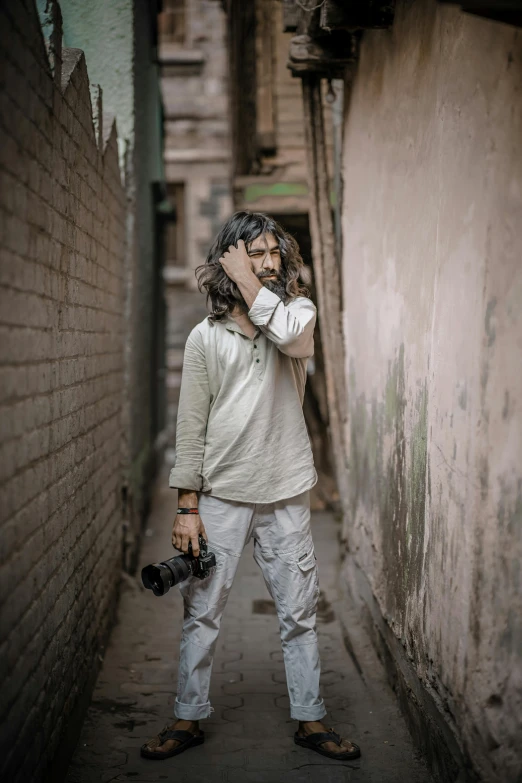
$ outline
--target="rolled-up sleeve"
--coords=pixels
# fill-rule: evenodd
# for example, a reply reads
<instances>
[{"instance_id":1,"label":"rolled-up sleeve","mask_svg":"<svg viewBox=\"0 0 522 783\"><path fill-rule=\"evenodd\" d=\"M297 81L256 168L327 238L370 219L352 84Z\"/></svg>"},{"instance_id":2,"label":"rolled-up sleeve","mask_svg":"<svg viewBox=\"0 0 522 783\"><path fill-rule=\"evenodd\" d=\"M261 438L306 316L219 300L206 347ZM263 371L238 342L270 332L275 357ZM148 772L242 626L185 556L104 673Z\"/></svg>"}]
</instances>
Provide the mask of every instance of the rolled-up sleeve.
<instances>
[{"instance_id":1,"label":"rolled-up sleeve","mask_svg":"<svg viewBox=\"0 0 522 783\"><path fill-rule=\"evenodd\" d=\"M250 319L268 338L272 340L283 353L293 358L304 358L311 357L314 352L314 331L316 319L316 307L308 298L298 297L285 305L279 297L264 286L259 292L248 314Z\"/></svg>"},{"instance_id":2,"label":"rolled-up sleeve","mask_svg":"<svg viewBox=\"0 0 522 783\"><path fill-rule=\"evenodd\" d=\"M176 429L176 452L175 463L170 472L169 479L169 486L197 491L207 491L212 488L202 473L205 440L210 404L210 395L204 347L200 332L197 327L191 333L186 343Z\"/></svg>"}]
</instances>

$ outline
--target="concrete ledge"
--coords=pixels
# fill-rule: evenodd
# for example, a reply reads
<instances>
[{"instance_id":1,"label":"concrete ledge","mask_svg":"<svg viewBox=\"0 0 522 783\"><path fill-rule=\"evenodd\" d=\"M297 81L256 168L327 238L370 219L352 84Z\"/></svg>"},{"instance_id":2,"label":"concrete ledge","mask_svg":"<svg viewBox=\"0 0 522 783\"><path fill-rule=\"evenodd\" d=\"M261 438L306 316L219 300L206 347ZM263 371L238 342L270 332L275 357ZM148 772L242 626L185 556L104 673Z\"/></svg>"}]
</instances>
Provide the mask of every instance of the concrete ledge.
<instances>
[{"instance_id":1,"label":"concrete ledge","mask_svg":"<svg viewBox=\"0 0 522 783\"><path fill-rule=\"evenodd\" d=\"M434 776L443 783L478 783L479 779L459 743L450 716L446 716L434 697L424 686L411 664L402 646L384 619L366 576L351 554L347 552L341 572L340 589L346 599L340 603L346 608L345 612L336 605L344 631L344 638L348 651L353 655L350 630L353 620L348 607L352 606L359 622L363 622L373 645L384 667L387 678L396 695L415 744L422 752ZM365 661L360 659L357 663L364 675Z\"/></svg>"}]
</instances>

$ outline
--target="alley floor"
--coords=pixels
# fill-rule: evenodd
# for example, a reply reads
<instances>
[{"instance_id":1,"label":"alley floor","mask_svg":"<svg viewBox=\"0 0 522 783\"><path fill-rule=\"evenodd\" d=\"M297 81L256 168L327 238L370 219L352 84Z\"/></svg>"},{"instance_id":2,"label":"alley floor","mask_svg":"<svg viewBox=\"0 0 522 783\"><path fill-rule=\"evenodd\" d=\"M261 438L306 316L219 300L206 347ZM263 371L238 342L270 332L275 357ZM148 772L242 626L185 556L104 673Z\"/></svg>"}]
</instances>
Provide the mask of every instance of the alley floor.
<instances>
[{"instance_id":1,"label":"alley floor","mask_svg":"<svg viewBox=\"0 0 522 783\"><path fill-rule=\"evenodd\" d=\"M331 513L314 513L313 525L322 591L318 623L321 652L323 694L329 711L326 723L361 746L362 758L352 762L335 762L293 744L293 735L297 724L291 720L276 615L249 546L245 551L226 611L216 653L211 689L212 717L200 725L205 730L205 744L166 761L149 761L140 757L140 745L172 721L182 609L181 598L176 588L160 599L141 589L138 578L124 577L118 618L67 778L67 783L113 783L117 781L174 781L178 783L376 783L428 783L432 780L413 746L392 693L382 676L381 667L360 626L350 625L351 656L343 643L343 629L335 613L340 601L335 589L338 551L337 526ZM141 557L142 565L171 556L170 536L175 497L164 481L157 490Z\"/></svg>"}]
</instances>

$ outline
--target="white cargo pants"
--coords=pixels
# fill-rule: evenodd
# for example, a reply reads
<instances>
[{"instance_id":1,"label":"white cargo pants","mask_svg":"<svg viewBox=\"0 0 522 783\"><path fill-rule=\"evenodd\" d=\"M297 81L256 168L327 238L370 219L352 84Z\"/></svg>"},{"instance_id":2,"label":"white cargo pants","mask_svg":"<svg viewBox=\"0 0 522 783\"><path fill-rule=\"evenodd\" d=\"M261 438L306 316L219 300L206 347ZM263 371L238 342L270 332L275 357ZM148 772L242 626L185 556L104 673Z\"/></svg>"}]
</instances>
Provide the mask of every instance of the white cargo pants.
<instances>
[{"instance_id":1,"label":"white cargo pants","mask_svg":"<svg viewBox=\"0 0 522 783\"><path fill-rule=\"evenodd\" d=\"M217 570L209 579L199 580L191 577L180 585L185 610L180 652L178 688L174 714L180 719L197 720L208 718L212 710L208 697L213 656L222 616L244 546L254 536L254 557L262 571L265 582L277 608L291 709L291 718L302 721L320 720L326 713L319 691L320 663L316 631L316 606L319 591L317 569L310 526L309 493L305 492L293 498L270 504L252 504L221 500L207 495L200 495L199 509L209 540L209 549L216 554Z\"/></svg>"}]
</instances>

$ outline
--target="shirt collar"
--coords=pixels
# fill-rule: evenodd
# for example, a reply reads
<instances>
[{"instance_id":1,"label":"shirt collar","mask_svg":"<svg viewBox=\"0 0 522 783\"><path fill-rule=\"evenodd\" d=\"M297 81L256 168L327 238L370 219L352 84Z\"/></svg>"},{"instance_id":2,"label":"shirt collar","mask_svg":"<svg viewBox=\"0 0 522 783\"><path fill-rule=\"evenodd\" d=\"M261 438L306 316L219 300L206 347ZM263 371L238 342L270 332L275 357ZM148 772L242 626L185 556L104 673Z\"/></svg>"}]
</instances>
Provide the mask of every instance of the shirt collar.
<instances>
[{"instance_id":1,"label":"shirt collar","mask_svg":"<svg viewBox=\"0 0 522 783\"><path fill-rule=\"evenodd\" d=\"M237 323L231 318L227 316L227 319L222 322L225 327L229 331L239 333L243 337L247 339L251 339L245 334ZM256 326L256 332L253 339L259 336L261 330Z\"/></svg>"},{"instance_id":2,"label":"shirt collar","mask_svg":"<svg viewBox=\"0 0 522 783\"><path fill-rule=\"evenodd\" d=\"M237 323L230 318L227 318L224 322L225 327L229 331L240 333L241 335L246 336Z\"/></svg>"}]
</instances>

